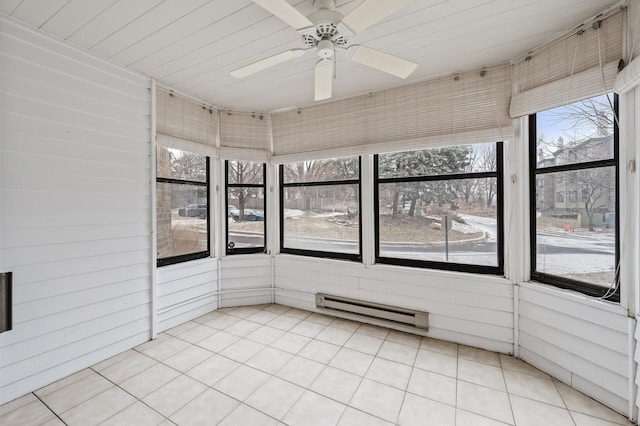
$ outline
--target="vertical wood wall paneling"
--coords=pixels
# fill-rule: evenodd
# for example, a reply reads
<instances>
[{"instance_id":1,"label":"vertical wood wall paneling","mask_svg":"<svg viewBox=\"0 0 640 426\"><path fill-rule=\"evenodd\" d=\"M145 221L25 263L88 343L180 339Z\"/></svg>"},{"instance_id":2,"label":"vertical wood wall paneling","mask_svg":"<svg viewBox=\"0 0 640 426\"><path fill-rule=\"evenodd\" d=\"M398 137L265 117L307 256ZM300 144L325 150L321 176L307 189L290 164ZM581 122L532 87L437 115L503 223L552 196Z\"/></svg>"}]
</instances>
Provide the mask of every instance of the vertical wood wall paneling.
<instances>
[{"instance_id":1,"label":"vertical wood wall paneling","mask_svg":"<svg viewBox=\"0 0 640 426\"><path fill-rule=\"evenodd\" d=\"M629 388L629 365L628 358L633 356L629 351L628 337L629 327L627 316L623 309L613 306L597 306L598 302L588 302L586 297L579 299L568 296L563 291L533 284L521 284L520 293L520 345L521 355L524 360L566 383L622 413L628 413Z\"/></svg>"},{"instance_id":2,"label":"vertical wood wall paneling","mask_svg":"<svg viewBox=\"0 0 640 426\"><path fill-rule=\"evenodd\" d=\"M319 292L429 312L429 329L428 336L505 353L513 353L513 285L503 278L475 276L473 280L463 274L441 273L425 270L380 266L368 268L361 264L341 261L332 261L281 255L275 258L276 302L305 309L315 310L315 294Z\"/></svg>"},{"instance_id":3,"label":"vertical wood wall paneling","mask_svg":"<svg viewBox=\"0 0 640 426\"><path fill-rule=\"evenodd\" d=\"M14 271L14 329L0 335L0 404L29 392L147 340L150 334L150 220L150 80L106 63L0 17L0 95L3 100L0 134L0 197L3 201L0 225L0 268Z\"/></svg>"}]
</instances>

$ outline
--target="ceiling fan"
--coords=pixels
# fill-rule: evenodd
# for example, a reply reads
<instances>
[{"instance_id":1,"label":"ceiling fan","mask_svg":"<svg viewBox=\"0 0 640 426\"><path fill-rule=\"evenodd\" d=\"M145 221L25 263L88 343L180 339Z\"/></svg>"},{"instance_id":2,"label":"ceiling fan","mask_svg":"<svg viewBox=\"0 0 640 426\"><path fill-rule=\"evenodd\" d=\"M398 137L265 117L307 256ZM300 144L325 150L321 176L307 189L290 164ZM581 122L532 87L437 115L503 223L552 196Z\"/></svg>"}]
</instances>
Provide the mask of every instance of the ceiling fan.
<instances>
[{"instance_id":1,"label":"ceiling fan","mask_svg":"<svg viewBox=\"0 0 640 426\"><path fill-rule=\"evenodd\" d=\"M406 78L418 67L415 63L375 49L360 45L348 45L348 39L352 36L409 4L414 0L365 0L346 16L335 10L335 0L314 0L314 11L308 17L302 14L285 0L253 0L253 2L262 7L295 29L301 35L306 48L288 50L231 71L231 75L237 78L243 78L289 60L299 57L312 50L316 50L320 59L315 66L315 101L331 99L336 50L344 52L346 58L401 78Z\"/></svg>"}]
</instances>

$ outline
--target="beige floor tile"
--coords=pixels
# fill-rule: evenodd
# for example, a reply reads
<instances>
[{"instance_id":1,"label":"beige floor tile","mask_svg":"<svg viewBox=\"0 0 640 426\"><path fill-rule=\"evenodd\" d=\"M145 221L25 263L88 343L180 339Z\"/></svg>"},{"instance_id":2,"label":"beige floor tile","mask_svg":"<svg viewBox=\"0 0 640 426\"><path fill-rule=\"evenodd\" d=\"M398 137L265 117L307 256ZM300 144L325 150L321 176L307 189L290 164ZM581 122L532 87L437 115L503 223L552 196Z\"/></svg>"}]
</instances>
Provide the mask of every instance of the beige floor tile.
<instances>
[{"instance_id":1,"label":"beige floor tile","mask_svg":"<svg viewBox=\"0 0 640 426\"><path fill-rule=\"evenodd\" d=\"M163 363L181 372L185 372L211 357L215 354L214 353L198 346L191 346L186 349L172 356L163 361Z\"/></svg>"},{"instance_id":2,"label":"beige floor tile","mask_svg":"<svg viewBox=\"0 0 640 426\"><path fill-rule=\"evenodd\" d=\"M292 308L283 313L283 315L284 315L292 317L303 320L310 316L312 312L305 310L296 308Z\"/></svg>"},{"instance_id":3,"label":"beige floor tile","mask_svg":"<svg viewBox=\"0 0 640 426\"><path fill-rule=\"evenodd\" d=\"M187 376L182 375L143 398L142 401L164 416L169 417L181 408L206 390L206 386Z\"/></svg>"},{"instance_id":4,"label":"beige floor tile","mask_svg":"<svg viewBox=\"0 0 640 426\"><path fill-rule=\"evenodd\" d=\"M155 426L161 423L164 419L164 417L141 402L139 401L126 408L104 422L100 426L128 426L132 425L139 426Z\"/></svg>"},{"instance_id":5,"label":"beige floor tile","mask_svg":"<svg viewBox=\"0 0 640 426\"><path fill-rule=\"evenodd\" d=\"M347 330L340 328L330 326L326 326L315 338L318 340L334 344L340 346L344 345L349 339L353 333L353 331Z\"/></svg>"},{"instance_id":6,"label":"beige floor tile","mask_svg":"<svg viewBox=\"0 0 640 426\"><path fill-rule=\"evenodd\" d=\"M377 355L379 357L398 362L411 366L413 366L415 361L418 350L417 348L386 340L381 347Z\"/></svg>"},{"instance_id":7,"label":"beige floor tile","mask_svg":"<svg viewBox=\"0 0 640 426\"><path fill-rule=\"evenodd\" d=\"M219 353L221 355L239 362L243 363L265 348L265 346L259 343L254 342L250 340L245 339L241 339L226 348Z\"/></svg>"},{"instance_id":8,"label":"beige floor tile","mask_svg":"<svg viewBox=\"0 0 640 426\"><path fill-rule=\"evenodd\" d=\"M224 314L232 316L239 318L246 318L260 311L261 309L256 308L252 306L239 306L237 307L223 308L219 310Z\"/></svg>"},{"instance_id":9,"label":"beige floor tile","mask_svg":"<svg viewBox=\"0 0 640 426\"><path fill-rule=\"evenodd\" d=\"M247 365L269 374L274 374L286 363L294 356L293 354L269 347L267 347L255 355L245 363Z\"/></svg>"},{"instance_id":10,"label":"beige floor tile","mask_svg":"<svg viewBox=\"0 0 640 426\"><path fill-rule=\"evenodd\" d=\"M310 391L306 391L284 417L283 422L290 426L313 426L336 425L346 407L345 405Z\"/></svg>"},{"instance_id":11,"label":"beige floor tile","mask_svg":"<svg viewBox=\"0 0 640 426\"><path fill-rule=\"evenodd\" d=\"M129 357L134 356L140 355L140 353L133 349L130 349L114 356L106 359L91 366L91 370L95 371L100 372L109 367ZM86 369L67 377L66 379L71 379L74 375L80 374L84 371L90 371Z\"/></svg>"},{"instance_id":12,"label":"beige floor tile","mask_svg":"<svg viewBox=\"0 0 640 426\"><path fill-rule=\"evenodd\" d=\"M300 397L305 392L304 388L276 377L272 377L263 384L251 395L245 401L246 404L278 420L282 419L284 416Z\"/></svg>"},{"instance_id":13,"label":"beige floor tile","mask_svg":"<svg viewBox=\"0 0 640 426\"><path fill-rule=\"evenodd\" d=\"M196 326L189 329L176 336L180 339L188 342L194 344L196 344L205 339L210 337L215 334L219 332L219 330L200 324L196 324Z\"/></svg>"},{"instance_id":14,"label":"beige floor tile","mask_svg":"<svg viewBox=\"0 0 640 426\"><path fill-rule=\"evenodd\" d=\"M436 352L447 355L457 357L458 345L454 343L448 342L426 337L423 337L421 342L420 349L428 350L434 352Z\"/></svg>"},{"instance_id":15,"label":"beige floor tile","mask_svg":"<svg viewBox=\"0 0 640 426\"><path fill-rule=\"evenodd\" d=\"M260 323L253 322L248 320L240 320L229 327L225 328L225 332L227 332L241 337L245 337L253 332L262 326Z\"/></svg>"},{"instance_id":16,"label":"beige floor tile","mask_svg":"<svg viewBox=\"0 0 640 426\"><path fill-rule=\"evenodd\" d=\"M311 339L307 337L291 333L285 333L285 334L272 343L270 346L274 348L282 350L289 353L296 354L309 343Z\"/></svg>"},{"instance_id":17,"label":"beige floor tile","mask_svg":"<svg viewBox=\"0 0 640 426\"><path fill-rule=\"evenodd\" d=\"M242 365L236 369L225 377L217 382L213 387L219 391L228 395L240 401L244 401L248 397L265 382L272 376L250 367Z\"/></svg>"},{"instance_id":18,"label":"beige floor tile","mask_svg":"<svg viewBox=\"0 0 640 426\"><path fill-rule=\"evenodd\" d=\"M420 336L400 331L395 330L391 330L386 338L386 340L418 348L421 346L422 336Z\"/></svg>"},{"instance_id":19,"label":"beige floor tile","mask_svg":"<svg viewBox=\"0 0 640 426\"><path fill-rule=\"evenodd\" d=\"M109 380L117 384L157 364L159 362L139 352L135 352L132 355L100 371L100 374Z\"/></svg>"},{"instance_id":20,"label":"beige floor tile","mask_svg":"<svg viewBox=\"0 0 640 426\"><path fill-rule=\"evenodd\" d=\"M612 410L599 403L593 399L566 385L558 381L554 380L554 382L566 406L569 410L617 423L622 424L626 424L626 418Z\"/></svg>"},{"instance_id":21,"label":"beige floor tile","mask_svg":"<svg viewBox=\"0 0 640 426\"><path fill-rule=\"evenodd\" d=\"M329 316L317 313L313 313L312 315L306 318L306 320L318 323L326 326L330 324L334 319L334 318Z\"/></svg>"},{"instance_id":22,"label":"beige floor tile","mask_svg":"<svg viewBox=\"0 0 640 426\"><path fill-rule=\"evenodd\" d=\"M412 367L394 361L390 361L382 358L375 358L365 376L368 379L376 381L402 390L406 390L412 371Z\"/></svg>"},{"instance_id":23,"label":"beige floor tile","mask_svg":"<svg viewBox=\"0 0 640 426\"><path fill-rule=\"evenodd\" d=\"M570 412L571 415L576 425L577 426L617 426L621 424L621 423L612 422L583 414L575 412ZM626 422L625 425L632 425L632 422Z\"/></svg>"},{"instance_id":24,"label":"beige floor tile","mask_svg":"<svg viewBox=\"0 0 640 426\"><path fill-rule=\"evenodd\" d=\"M517 359L512 356L504 354L499 354L501 365L504 370L514 371L518 373L531 375L544 378L550 378L550 376L527 363L521 360Z\"/></svg>"},{"instance_id":25,"label":"beige floor tile","mask_svg":"<svg viewBox=\"0 0 640 426\"><path fill-rule=\"evenodd\" d=\"M94 372L92 374L83 378L53 392L41 397L43 401L50 409L59 414L63 413L72 408L113 387L114 384Z\"/></svg>"},{"instance_id":26,"label":"beige floor tile","mask_svg":"<svg viewBox=\"0 0 640 426\"><path fill-rule=\"evenodd\" d=\"M271 305L265 307L264 310L266 311L275 313L279 315L292 309L291 307L286 306L278 304L269 304Z\"/></svg>"},{"instance_id":27,"label":"beige floor tile","mask_svg":"<svg viewBox=\"0 0 640 426\"><path fill-rule=\"evenodd\" d=\"M37 396L42 397L78 381L92 375L95 375L95 371L100 371L98 370L92 371L95 366L91 369L87 368L66 377L42 388L34 392ZM126 354L121 354L115 357L121 360L132 354L138 355L138 353L134 351L127 351ZM105 363L110 360L105 360L104 368L114 364L112 363ZM22 399L20 398L14 402Z\"/></svg>"},{"instance_id":28,"label":"beige floor tile","mask_svg":"<svg viewBox=\"0 0 640 426\"><path fill-rule=\"evenodd\" d=\"M263 326L256 330L247 336L247 339L266 345L269 345L282 336L287 332L274 328L267 326Z\"/></svg>"},{"instance_id":29,"label":"beige floor tile","mask_svg":"<svg viewBox=\"0 0 640 426\"><path fill-rule=\"evenodd\" d=\"M181 426L198 425L215 425L221 421L235 409L239 404L239 402L213 389L208 389L196 397L181 408L170 417L172 421Z\"/></svg>"},{"instance_id":30,"label":"beige floor tile","mask_svg":"<svg viewBox=\"0 0 640 426\"><path fill-rule=\"evenodd\" d=\"M215 318L220 316L224 314L218 310L214 310L216 311L210 312L194 319L193 322L200 323L198 324L203 324Z\"/></svg>"},{"instance_id":31,"label":"beige floor tile","mask_svg":"<svg viewBox=\"0 0 640 426\"><path fill-rule=\"evenodd\" d=\"M176 337L181 334L199 325L199 324L193 321L188 321L186 322L181 324L170 329L165 331L166 334Z\"/></svg>"},{"instance_id":32,"label":"beige floor tile","mask_svg":"<svg viewBox=\"0 0 640 426\"><path fill-rule=\"evenodd\" d=\"M312 340L296 355L309 359L325 364L327 364L331 361L341 348L340 346L316 340Z\"/></svg>"},{"instance_id":33,"label":"beige floor tile","mask_svg":"<svg viewBox=\"0 0 640 426\"><path fill-rule=\"evenodd\" d=\"M255 313L247 318L247 320L261 324L266 324L276 318L279 314L267 311L268 310L262 310L256 313Z\"/></svg>"},{"instance_id":34,"label":"beige floor tile","mask_svg":"<svg viewBox=\"0 0 640 426\"><path fill-rule=\"evenodd\" d=\"M301 335L306 337L313 338L319 334L326 326L308 320L304 320L291 329L290 332Z\"/></svg>"},{"instance_id":35,"label":"beige floor tile","mask_svg":"<svg viewBox=\"0 0 640 426\"><path fill-rule=\"evenodd\" d=\"M18 409L31 403L35 402L39 402L39 399L32 393L28 393L28 394L13 400L0 406L0 417L10 412Z\"/></svg>"},{"instance_id":36,"label":"beige floor tile","mask_svg":"<svg viewBox=\"0 0 640 426\"><path fill-rule=\"evenodd\" d=\"M407 391L408 392L440 402L451 405L456 405L456 379L417 368L413 368Z\"/></svg>"},{"instance_id":37,"label":"beige floor tile","mask_svg":"<svg viewBox=\"0 0 640 426\"><path fill-rule=\"evenodd\" d=\"M456 426L504 426L507 424L495 420L459 409L456 409Z\"/></svg>"},{"instance_id":38,"label":"beige floor tile","mask_svg":"<svg viewBox=\"0 0 640 426\"><path fill-rule=\"evenodd\" d=\"M357 330L360 327L361 323L354 321L349 320L340 318L335 318L329 325L329 326L342 329L353 332Z\"/></svg>"},{"instance_id":39,"label":"beige floor tile","mask_svg":"<svg viewBox=\"0 0 640 426\"><path fill-rule=\"evenodd\" d=\"M455 407L444 404L412 394L407 394L402 405L398 420L398 424L404 426L418 426L427 425L450 426L455 426L456 420L456 411Z\"/></svg>"},{"instance_id":40,"label":"beige floor tile","mask_svg":"<svg viewBox=\"0 0 640 426\"><path fill-rule=\"evenodd\" d=\"M565 404L551 379L538 377L519 373L513 371L505 370L504 373L508 392L512 394L564 408Z\"/></svg>"},{"instance_id":41,"label":"beige floor tile","mask_svg":"<svg viewBox=\"0 0 640 426\"><path fill-rule=\"evenodd\" d=\"M208 326L219 330L223 330L239 321L239 317L233 316L223 313L221 314L203 323L203 324Z\"/></svg>"},{"instance_id":42,"label":"beige floor tile","mask_svg":"<svg viewBox=\"0 0 640 426\"><path fill-rule=\"evenodd\" d=\"M39 424L39 426L67 426L57 417L52 417L52 418L48 420L43 423ZM15 426L20 426L20 423L19 423Z\"/></svg>"},{"instance_id":43,"label":"beige floor tile","mask_svg":"<svg viewBox=\"0 0 640 426\"><path fill-rule=\"evenodd\" d=\"M373 337L384 340L388 334L389 334L390 330L382 327L375 326L368 324L363 324L354 332L357 334L362 334L368 336Z\"/></svg>"},{"instance_id":44,"label":"beige floor tile","mask_svg":"<svg viewBox=\"0 0 640 426\"><path fill-rule=\"evenodd\" d=\"M187 375L209 386L213 386L217 382L229 374L242 364L219 355L215 355L200 364L187 371Z\"/></svg>"},{"instance_id":45,"label":"beige floor tile","mask_svg":"<svg viewBox=\"0 0 640 426\"><path fill-rule=\"evenodd\" d=\"M244 404L240 404L237 408L232 411L223 421L218 424L218 426L277 426L279 422L276 420Z\"/></svg>"},{"instance_id":46,"label":"beige floor tile","mask_svg":"<svg viewBox=\"0 0 640 426\"><path fill-rule=\"evenodd\" d=\"M198 346L213 352L216 353L220 352L229 346L241 339L240 337L224 331L220 331L215 334L199 342Z\"/></svg>"},{"instance_id":47,"label":"beige floor tile","mask_svg":"<svg viewBox=\"0 0 640 426\"><path fill-rule=\"evenodd\" d=\"M166 334L160 334L156 340L150 341L135 348L138 351L158 361L162 361L175 354L182 351L190 346L189 342L183 340Z\"/></svg>"},{"instance_id":48,"label":"beige floor tile","mask_svg":"<svg viewBox=\"0 0 640 426\"><path fill-rule=\"evenodd\" d=\"M458 359L458 379L495 389L503 391L506 391L505 380L503 376L503 372L501 368L464 359Z\"/></svg>"},{"instance_id":49,"label":"beige floor tile","mask_svg":"<svg viewBox=\"0 0 640 426\"><path fill-rule=\"evenodd\" d=\"M344 347L348 348L372 355L376 355L384 342L384 340L378 338L365 335L364 334L354 333L350 338L344 345Z\"/></svg>"},{"instance_id":50,"label":"beige floor tile","mask_svg":"<svg viewBox=\"0 0 640 426\"><path fill-rule=\"evenodd\" d=\"M444 375L455 378L457 377L457 366L458 358L440 353L422 349L418 351L415 362L415 367L425 370Z\"/></svg>"},{"instance_id":51,"label":"beige floor tile","mask_svg":"<svg viewBox=\"0 0 640 426\"><path fill-rule=\"evenodd\" d=\"M360 376L364 376L368 370L374 358L373 356L365 354L361 352L346 348L342 348L334 357L329 364L331 366Z\"/></svg>"},{"instance_id":52,"label":"beige floor tile","mask_svg":"<svg viewBox=\"0 0 640 426\"><path fill-rule=\"evenodd\" d=\"M35 398L32 394L27 394L35 399L19 406L12 405L11 407L0 406L0 425L22 426L39 425L56 417L44 404ZM24 397L18 399L20 399L24 401Z\"/></svg>"},{"instance_id":53,"label":"beige floor tile","mask_svg":"<svg viewBox=\"0 0 640 426\"><path fill-rule=\"evenodd\" d=\"M306 388L310 385L325 367L323 364L304 358L297 356L295 356L285 364L281 369L276 372L276 376L293 383Z\"/></svg>"},{"instance_id":54,"label":"beige floor tile","mask_svg":"<svg viewBox=\"0 0 640 426\"><path fill-rule=\"evenodd\" d=\"M518 426L538 426L542 425L567 426L574 426L573 419L566 409L539 402L513 395L510 398L515 421Z\"/></svg>"},{"instance_id":55,"label":"beige floor tile","mask_svg":"<svg viewBox=\"0 0 640 426\"><path fill-rule=\"evenodd\" d=\"M337 426L393 426L393 423L388 422L384 420L358 410L351 407L347 407L340 420Z\"/></svg>"},{"instance_id":56,"label":"beige floor tile","mask_svg":"<svg viewBox=\"0 0 640 426\"><path fill-rule=\"evenodd\" d=\"M389 386L372 381L364 378L362 382L356 391L350 403L351 406L393 423L396 421L402 405L403 400L405 396L405 392Z\"/></svg>"},{"instance_id":57,"label":"beige floor tile","mask_svg":"<svg viewBox=\"0 0 640 426\"><path fill-rule=\"evenodd\" d=\"M507 393L462 381L457 381L457 407L464 410L468 411L512 425L514 424L510 402Z\"/></svg>"},{"instance_id":58,"label":"beige floor tile","mask_svg":"<svg viewBox=\"0 0 640 426\"><path fill-rule=\"evenodd\" d=\"M497 367L501 366L499 358L497 353L492 352L481 349L462 345L458 345L458 357L464 359L480 363L491 365Z\"/></svg>"},{"instance_id":59,"label":"beige floor tile","mask_svg":"<svg viewBox=\"0 0 640 426\"><path fill-rule=\"evenodd\" d=\"M332 367L326 367L308 388L322 395L345 404L348 404L359 385L362 379L361 377Z\"/></svg>"},{"instance_id":60,"label":"beige floor tile","mask_svg":"<svg viewBox=\"0 0 640 426\"><path fill-rule=\"evenodd\" d=\"M81 426L87 426L98 425L136 402L136 399L121 389L116 387L112 387L104 392L59 415L65 423L70 426L78 425Z\"/></svg>"},{"instance_id":61,"label":"beige floor tile","mask_svg":"<svg viewBox=\"0 0 640 426\"><path fill-rule=\"evenodd\" d=\"M302 321L301 319L289 316L284 315L280 315L268 323L267 324L268 326L285 331L289 331L299 323Z\"/></svg>"},{"instance_id":62,"label":"beige floor tile","mask_svg":"<svg viewBox=\"0 0 640 426\"><path fill-rule=\"evenodd\" d=\"M122 382L119 386L135 397L140 399L170 382L180 375L180 372L163 364L158 364Z\"/></svg>"}]
</instances>

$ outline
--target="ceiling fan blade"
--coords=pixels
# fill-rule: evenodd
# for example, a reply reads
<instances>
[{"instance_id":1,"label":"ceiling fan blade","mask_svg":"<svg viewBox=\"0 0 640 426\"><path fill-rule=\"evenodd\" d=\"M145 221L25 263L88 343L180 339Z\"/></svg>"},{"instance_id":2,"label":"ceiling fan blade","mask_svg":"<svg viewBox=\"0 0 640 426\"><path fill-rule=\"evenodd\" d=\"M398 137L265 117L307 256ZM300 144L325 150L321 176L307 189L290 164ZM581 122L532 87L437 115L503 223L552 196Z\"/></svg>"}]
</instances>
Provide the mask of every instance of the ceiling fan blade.
<instances>
[{"instance_id":1,"label":"ceiling fan blade","mask_svg":"<svg viewBox=\"0 0 640 426\"><path fill-rule=\"evenodd\" d=\"M316 64L315 71L315 101L325 100L331 98L332 94L332 86L334 74L334 62L330 59L323 59Z\"/></svg>"},{"instance_id":2,"label":"ceiling fan blade","mask_svg":"<svg viewBox=\"0 0 640 426\"><path fill-rule=\"evenodd\" d=\"M345 25L354 34L358 33L411 3L414 0L364 0L363 2L342 19L341 23Z\"/></svg>"},{"instance_id":3,"label":"ceiling fan blade","mask_svg":"<svg viewBox=\"0 0 640 426\"><path fill-rule=\"evenodd\" d=\"M298 31L307 28L315 26L309 19L292 6L285 0L253 0L255 3L271 13Z\"/></svg>"},{"instance_id":4,"label":"ceiling fan blade","mask_svg":"<svg viewBox=\"0 0 640 426\"><path fill-rule=\"evenodd\" d=\"M347 58L362 64L401 78L406 78L417 68L417 64L390 54L364 46L358 45L352 45L347 51Z\"/></svg>"},{"instance_id":5,"label":"ceiling fan blade","mask_svg":"<svg viewBox=\"0 0 640 426\"><path fill-rule=\"evenodd\" d=\"M250 64L234 70L229 73L236 78L243 78L268 68L289 60L302 56L307 51L303 49L291 49L272 56L271 56Z\"/></svg>"}]
</instances>

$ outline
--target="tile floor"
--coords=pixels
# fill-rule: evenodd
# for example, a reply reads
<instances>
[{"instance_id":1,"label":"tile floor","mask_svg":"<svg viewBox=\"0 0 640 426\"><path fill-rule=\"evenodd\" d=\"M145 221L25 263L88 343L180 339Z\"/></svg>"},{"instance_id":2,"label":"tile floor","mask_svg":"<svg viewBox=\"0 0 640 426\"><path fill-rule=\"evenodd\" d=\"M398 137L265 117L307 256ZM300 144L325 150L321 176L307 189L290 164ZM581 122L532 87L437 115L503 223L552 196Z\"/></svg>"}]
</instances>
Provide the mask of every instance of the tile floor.
<instances>
[{"instance_id":1,"label":"tile floor","mask_svg":"<svg viewBox=\"0 0 640 426\"><path fill-rule=\"evenodd\" d=\"M0 407L0 425L234 425L424 425L563 425L586 426L628 424L624 417L523 362L504 355L331 317L278 305L255 306L221 309L162 333L158 338L79 372Z\"/></svg>"}]
</instances>

